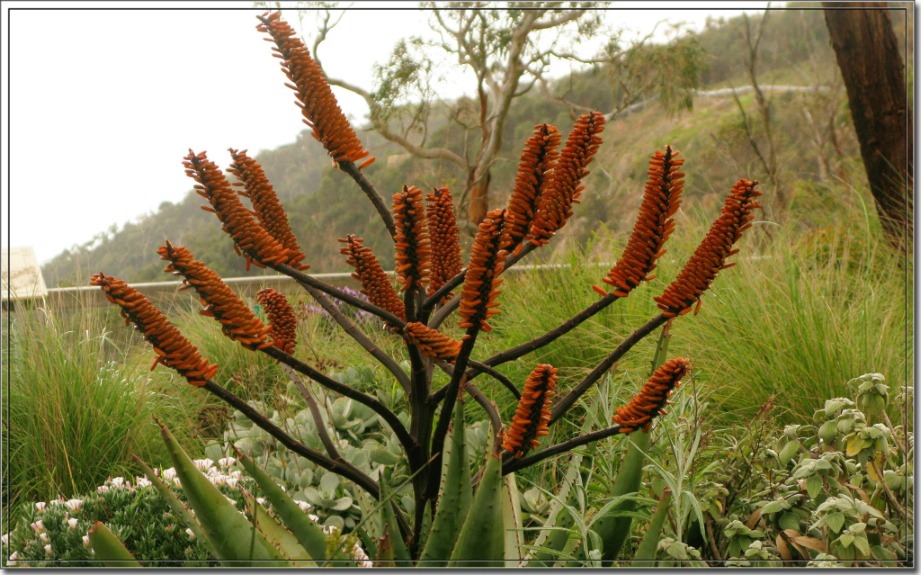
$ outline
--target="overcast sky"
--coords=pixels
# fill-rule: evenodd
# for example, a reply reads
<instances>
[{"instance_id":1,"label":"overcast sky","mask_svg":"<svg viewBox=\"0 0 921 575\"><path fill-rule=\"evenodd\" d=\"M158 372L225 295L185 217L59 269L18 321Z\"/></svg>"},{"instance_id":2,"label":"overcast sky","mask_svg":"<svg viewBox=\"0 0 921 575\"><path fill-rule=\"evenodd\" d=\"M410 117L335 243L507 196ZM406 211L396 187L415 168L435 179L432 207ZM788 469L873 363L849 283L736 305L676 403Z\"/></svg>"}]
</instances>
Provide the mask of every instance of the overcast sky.
<instances>
[{"instance_id":1,"label":"overcast sky","mask_svg":"<svg viewBox=\"0 0 921 575\"><path fill-rule=\"evenodd\" d=\"M189 150L204 151L222 167L227 165L227 147L247 149L253 154L293 142L304 127L276 58L271 58L271 47L255 29L257 13L251 2L13 2L5 2L0 30L10 30L8 54L4 44L3 81L9 85L9 116L4 88L2 112L9 160L3 160L2 203L10 215L9 239L3 232L2 247L33 247L41 264L65 249L88 241L113 224L121 225L153 211L164 201L179 202L192 186L180 163ZM390 10L349 10L319 52L325 68L345 79L368 88L373 63L384 61L398 38L426 32L428 16L414 9L416 2L374 2L373 7L390 6ZM682 22L700 28L708 16L727 17L764 8L766 2L614 2L616 9L605 12L607 20L637 36L650 32L659 21ZM360 121L367 112L360 98L337 91L343 111ZM312 41L313 17L303 19L308 43ZM296 13L290 12L289 22L297 26ZM370 5L354 2L352 6L366 8Z\"/></svg>"}]
</instances>

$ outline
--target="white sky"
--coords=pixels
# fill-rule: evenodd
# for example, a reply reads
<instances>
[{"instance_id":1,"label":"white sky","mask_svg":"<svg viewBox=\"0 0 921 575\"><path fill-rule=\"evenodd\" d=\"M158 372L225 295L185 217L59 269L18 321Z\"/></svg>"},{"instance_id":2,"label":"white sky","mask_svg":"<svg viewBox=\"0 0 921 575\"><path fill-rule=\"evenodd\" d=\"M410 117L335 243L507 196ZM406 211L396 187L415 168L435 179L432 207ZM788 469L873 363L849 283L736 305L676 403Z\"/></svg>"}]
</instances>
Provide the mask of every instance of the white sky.
<instances>
[{"instance_id":1,"label":"white sky","mask_svg":"<svg viewBox=\"0 0 921 575\"><path fill-rule=\"evenodd\" d=\"M164 201L179 202L192 186L180 162L189 149L204 150L222 167L227 165L227 147L248 149L252 154L292 142L305 126L269 44L255 29L257 13L248 2L26 2L4 2L0 30L10 32L2 57L4 148L10 152L2 157L2 207L9 217L9 229L0 240L3 247L33 247L40 263L116 224L121 225L155 209ZM374 2L373 7L401 7L409 10L350 10L320 50L320 57L329 72L368 88L373 63L385 61L398 38L427 32L427 17L415 9L416 2ZM605 15L612 24L646 34L662 19L701 27L707 16L727 17L764 8L767 2L616 2ZM367 112L360 98L337 91L343 109L358 120ZM310 46L312 17L303 20ZM287 19L296 26L297 16L292 12ZM351 6L368 8L370 4L355 2Z\"/></svg>"}]
</instances>

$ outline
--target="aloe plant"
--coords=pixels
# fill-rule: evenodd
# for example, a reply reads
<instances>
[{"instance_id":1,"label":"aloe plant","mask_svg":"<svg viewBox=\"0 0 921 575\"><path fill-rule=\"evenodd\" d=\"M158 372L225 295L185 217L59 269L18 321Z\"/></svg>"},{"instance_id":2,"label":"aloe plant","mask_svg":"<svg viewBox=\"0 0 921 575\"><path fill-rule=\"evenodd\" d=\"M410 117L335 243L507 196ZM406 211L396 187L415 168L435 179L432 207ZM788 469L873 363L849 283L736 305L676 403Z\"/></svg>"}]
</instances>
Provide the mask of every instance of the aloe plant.
<instances>
[{"instance_id":1,"label":"aloe plant","mask_svg":"<svg viewBox=\"0 0 921 575\"><path fill-rule=\"evenodd\" d=\"M551 427L569 414L589 390L639 341L680 316L700 309L701 297L728 261L759 204L757 182L741 179L732 188L714 225L676 278L655 299L661 312L639 327L565 393L557 393L557 367L540 363L521 386L494 369L559 339L650 279L674 226L683 188L682 157L670 145L652 155L637 221L623 253L602 281L607 287L591 286L600 296L596 302L553 329L490 357L474 359L478 338L497 321L503 272L551 241L572 215L590 164L601 142L606 117L596 111L580 116L564 143L557 127L540 123L524 146L508 207L491 211L480 224L464 268L450 189L442 187L423 198L423 191L408 184L394 194L391 209L363 170L373 162L340 110L321 69L280 13L265 13L256 28L269 35L307 123L339 169L353 179L374 206L394 242L397 288L383 271L373 251L354 233L342 238L342 252L362 287L362 298L328 285L312 274L273 189L258 163L244 152L232 149L229 171L244 189L238 196L224 172L202 151L185 156L185 169L247 263L271 269L294 279L389 375L405 395L409 418L402 418L375 397L298 359L296 317L283 294L266 288L257 296L268 317L268 326L212 271L186 248L167 242L157 250L169 271L183 277L184 287L192 287L226 336L285 365L313 415L321 447L305 445L217 382L219 367L209 362L147 299L119 279L100 273L90 278L155 347L157 363L176 370L191 384L219 397L298 456L356 486L369 501L377 501L374 520L368 507L358 532L376 566L498 566L508 564L542 564L548 559L528 556L514 473L592 442L637 432L611 496L623 505L640 488L643 452L654 418L663 413L670 394L691 367L688 359L657 357L652 375L636 396L603 425L551 446L542 444ZM230 508L201 481L164 427L163 434L180 474L200 532L225 564L302 565L330 561L317 530L301 519L291 502L244 454L241 458L276 511L277 520L253 503L248 517ZM373 413L394 436L401 450L396 462L372 472L341 455L335 430L328 430L302 376ZM344 304L380 318L394 338L402 338L409 369L376 345L341 309ZM477 404L492 427L485 458L473 470L468 464L464 436L466 398ZM609 563L617 557L631 525L622 519L624 508L612 503L591 525ZM504 390L495 398L482 393L476 380L484 376L497 380ZM512 421L505 425L494 402L510 403L519 402ZM455 312L464 336L453 339L442 326ZM537 537L562 550L569 538L545 532ZM436 389L435 371L445 372L448 383ZM411 493L407 504L397 493ZM249 198L252 210L239 197Z\"/></svg>"}]
</instances>

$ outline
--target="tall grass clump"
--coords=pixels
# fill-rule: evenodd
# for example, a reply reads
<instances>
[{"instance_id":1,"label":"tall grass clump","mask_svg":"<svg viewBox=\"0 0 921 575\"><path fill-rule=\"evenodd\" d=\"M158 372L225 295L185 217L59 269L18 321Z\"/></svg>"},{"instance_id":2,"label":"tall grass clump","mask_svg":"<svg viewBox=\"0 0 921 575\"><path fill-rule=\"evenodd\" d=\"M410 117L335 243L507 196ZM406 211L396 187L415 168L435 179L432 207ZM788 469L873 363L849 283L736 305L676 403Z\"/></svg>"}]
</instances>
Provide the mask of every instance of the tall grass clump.
<instances>
[{"instance_id":1,"label":"tall grass clump","mask_svg":"<svg viewBox=\"0 0 921 575\"><path fill-rule=\"evenodd\" d=\"M879 372L896 388L913 384L905 379L911 368L911 333L907 328L911 302L906 296L906 269L901 254L892 252L880 235L840 225L797 237L784 230L762 243L761 254L737 259L738 273L729 274L705 297L707 310L715 320L676 327L676 339L686 340L693 356L705 366L696 376L722 391L713 398L731 417L749 417L774 393L784 421L809 419L812 407L829 398L846 395L845 383L856 373Z\"/></svg>"},{"instance_id":2,"label":"tall grass clump","mask_svg":"<svg viewBox=\"0 0 921 575\"><path fill-rule=\"evenodd\" d=\"M93 489L111 476L128 475L138 470L130 457L131 453L144 453L155 461L165 461L167 456L150 417L158 411L157 395L151 388L146 369L126 365L128 338L115 339L106 326L115 314L110 311L84 307L77 311L46 308L28 309L23 306L14 312L9 335L9 378L5 396L7 423L4 432L8 452L5 464L8 474L4 487L5 503L8 507L26 499L43 501L61 496L70 496Z\"/></svg>"}]
</instances>

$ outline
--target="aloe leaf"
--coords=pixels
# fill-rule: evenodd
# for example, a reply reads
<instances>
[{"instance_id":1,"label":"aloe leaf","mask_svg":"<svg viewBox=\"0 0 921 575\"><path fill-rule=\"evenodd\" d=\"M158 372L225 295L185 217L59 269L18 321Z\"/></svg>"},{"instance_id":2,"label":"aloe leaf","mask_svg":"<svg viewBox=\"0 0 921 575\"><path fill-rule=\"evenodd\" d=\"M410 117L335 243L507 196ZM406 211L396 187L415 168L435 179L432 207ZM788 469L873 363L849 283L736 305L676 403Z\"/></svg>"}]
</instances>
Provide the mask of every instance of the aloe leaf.
<instances>
[{"instance_id":1,"label":"aloe leaf","mask_svg":"<svg viewBox=\"0 0 921 575\"><path fill-rule=\"evenodd\" d=\"M442 567L446 566L471 503L472 491L470 471L467 459L463 410L463 401L459 398L454 407L452 438L446 453L446 459L440 498L428 537L420 557L420 565L424 567Z\"/></svg>"},{"instance_id":2,"label":"aloe leaf","mask_svg":"<svg viewBox=\"0 0 921 575\"><path fill-rule=\"evenodd\" d=\"M610 494L614 498L637 492L640 488L643 467L650 438L649 432L638 430L629 435L631 442ZM595 530L603 541L603 564L608 567L619 553L630 531L632 517L628 514L620 516L608 515L597 521ZM651 365L650 376L665 362L671 336L669 330L670 322L663 327L659 336L655 353ZM633 511L636 506L635 501L626 500L613 511Z\"/></svg>"},{"instance_id":3,"label":"aloe leaf","mask_svg":"<svg viewBox=\"0 0 921 575\"><path fill-rule=\"evenodd\" d=\"M184 492L201 526L203 535L213 549L218 559L227 566L286 566L284 559L266 539L253 526L196 467L166 427L160 423L161 432L169 454L182 484Z\"/></svg>"},{"instance_id":4,"label":"aloe leaf","mask_svg":"<svg viewBox=\"0 0 921 575\"><path fill-rule=\"evenodd\" d=\"M237 451L237 458L247 471L256 481L266 498L272 505L276 514L284 523L287 528L297 539L300 544L307 552L310 558L320 561L326 559L326 537L321 528L313 521L309 519L307 515L288 494L283 491L265 471L258 467L252 459Z\"/></svg>"},{"instance_id":5,"label":"aloe leaf","mask_svg":"<svg viewBox=\"0 0 921 575\"><path fill-rule=\"evenodd\" d=\"M143 567L112 531L107 528L103 523L97 521L88 533L91 546L95 553L95 558L106 567Z\"/></svg>"},{"instance_id":6,"label":"aloe leaf","mask_svg":"<svg viewBox=\"0 0 921 575\"><path fill-rule=\"evenodd\" d=\"M383 528L383 533L378 553L380 555L380 548L386 540L391 549L393 557L398 567L412 567L412 562L410 554L401 536L392 505L390 489L389 484L390 478L389 473L380 481L381 494L380 497Z\"/></svg>"},{"instance_id":7,"label":"aloe leaf","mask_svg":"<svg viewBox=\"0 0 921 575\"><path fill-rule=\"evenodd\" d=\"M655 567L655 560L659 542L661 538L664 525L668 512L671 500L671 491L666 490L661 499L644 536L637 549L631 566L632 568L649 567Z\"/></svg>"},{"instance_id":8,"label":"aloe leaf","mask_svg":"<svg viewBox=\"0 0 921 575\"><path fill-rule=\"evenodd\" d=\"M180 517L184 523L190 528L197 539L204 542L214 556L217 557L217 553L209 541L204 535L198 522L187 506L179 500L176 496L160 478L153 471L147 464L138 457L134 455L134 460L139 464L147 477L158 492L167 502L174 513Z\"/></svg>"},{"instance_id":9,"label":"aloe leaf","mask_svg":"<svg viewBox=\"0 0 921 575\"><path fill-rule=\"evenodd\" d=\"M603 542L603 553L602 557L605 566L609 566L619 553L630 531L632 518L629 514L623 515L614 515L619 512L633 512L637 503L626 495L636 493L640 489L643 466L645 462L645 457L644 453L649 443L649 433L638 430L630 435L632 441L625 456L620 470L609 495L611 498L624 497L623 501L597 520L594 527Z\"/></svg>"},{"instance_id":10,"label":"aloe leaf","mask_svg":"<svg viewBox=\"0 0 921 575\"><path fill-rule=\"evenodd\" d=\"M381 537L378 541L376 547L376 553L373 562L374 567L387 567L392 568L397 566L394 560L394 553L392 544L392 540L389 527L385 526Z\"/></svg>"},{"instance_id":11,"label":"aloe leaf","mask_svg":"<svg viewBox=\"0 0 921 575\"><path fill-rule=\"evenodd\" d=\"M523 536L520 500L514 473L510 473L504 476L504 481L502 503L504 523L504 532L505 560L507 565L519 565L523 558L522 556Z\"/></svg>"},{"instance_id":12,"label":"aloe leaf","mask_svg":"<svg viewBox=\"0 0 921 575\"><path fill-rule=\"evenodd\" d=\"M482 478L471 503L470 510L463 524L451 557L448 567L504 567L504 547L505 541L502 502L503 483L501 473L501 456L494 451L489 456Z\"/></svg>"},{"instance_id":13,"label":"aloe leaf","mask_svg":"<svg viewBox=\"0 0 921 575\"><path fill-rule=\"evenodd\" d=\"M252 494L244 490L243 494L249 508L253 510L256 526L269 543L273 545L280 554L291 560L291 566L302 568L317 567L304 547L299 542L295 536L270 515L264 507L258 503Z\"/></svg>"}]
</instances>

